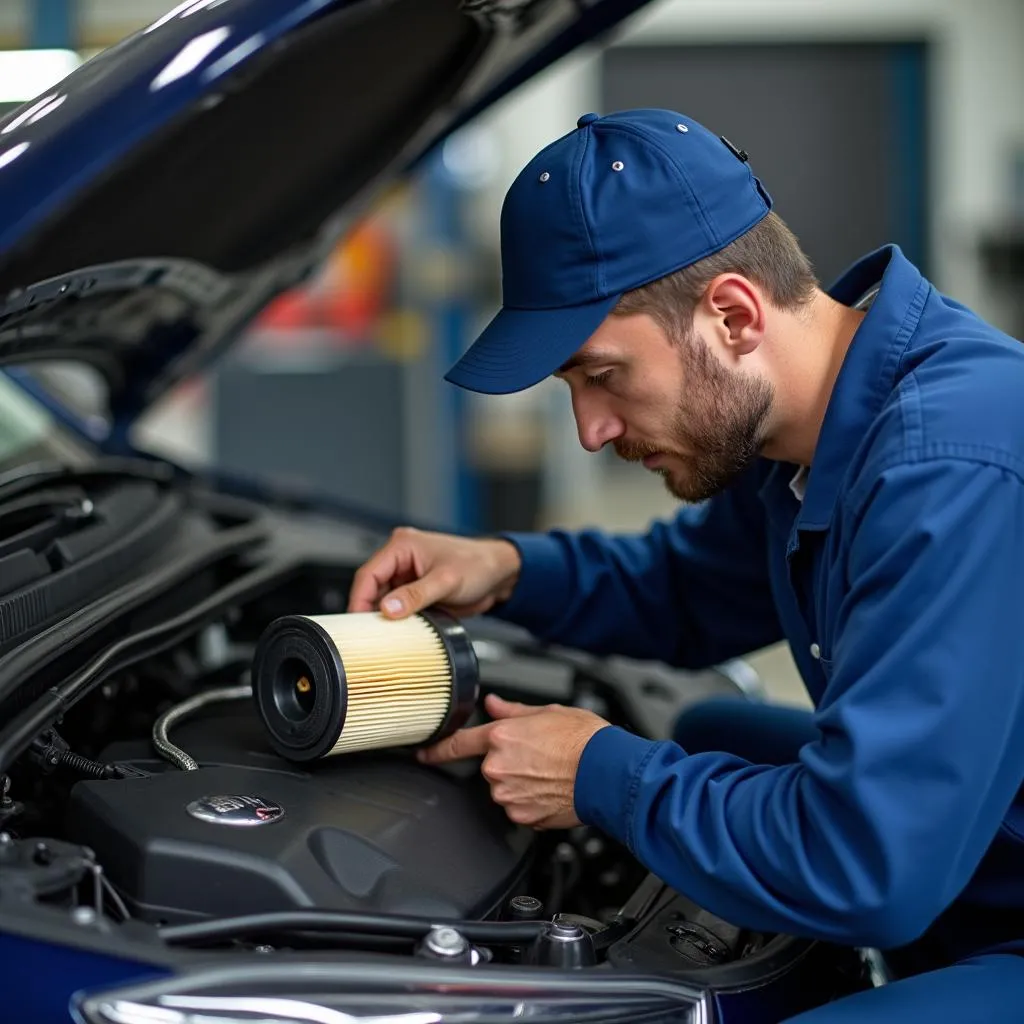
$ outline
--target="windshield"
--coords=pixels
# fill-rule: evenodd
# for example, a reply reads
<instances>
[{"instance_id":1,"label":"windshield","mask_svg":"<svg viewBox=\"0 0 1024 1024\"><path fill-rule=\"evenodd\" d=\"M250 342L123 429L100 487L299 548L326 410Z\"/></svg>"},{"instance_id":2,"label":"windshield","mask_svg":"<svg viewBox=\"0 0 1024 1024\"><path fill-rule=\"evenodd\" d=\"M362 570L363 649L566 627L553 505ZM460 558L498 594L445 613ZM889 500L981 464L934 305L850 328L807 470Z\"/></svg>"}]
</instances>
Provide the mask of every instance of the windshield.
<instances>
[{"instance_id":1,"label":"windshield","mask_svg":"<svg viewBox=\"0 0 1024 1024\"><path fill-rule=\"evenodd\" d=\"M34 462L45 461L57 461L64 464L80 465L92 455L85 442L75 438L65 431L42 405L23 391L6 376L0 372L0 473Z\"/></svg>"}]
</instances>

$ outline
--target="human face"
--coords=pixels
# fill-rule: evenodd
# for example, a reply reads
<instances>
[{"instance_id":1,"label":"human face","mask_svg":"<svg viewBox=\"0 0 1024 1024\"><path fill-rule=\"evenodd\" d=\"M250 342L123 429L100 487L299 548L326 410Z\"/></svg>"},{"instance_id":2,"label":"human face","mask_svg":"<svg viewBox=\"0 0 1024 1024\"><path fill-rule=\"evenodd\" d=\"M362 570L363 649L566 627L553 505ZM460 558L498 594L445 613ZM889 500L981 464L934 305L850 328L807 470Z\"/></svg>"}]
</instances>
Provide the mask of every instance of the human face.
<instances>
[{"instance_id":1,"label":"human face","mask_svg":"<svg viewBox=\"0 0 1024 1024\"><path fill-rule=\"evenodd\" d=\"M663 476L668 491L682 501L700 502L720 492L760 456L775 399L771 383L764 377L723 365L699 334L674 342L650 316L638 315L610 316L575 357L561 368L558 375L569 382L581 445L592 452L611 442L620 458L638 462Z\"/></svg>"}]
</instances>

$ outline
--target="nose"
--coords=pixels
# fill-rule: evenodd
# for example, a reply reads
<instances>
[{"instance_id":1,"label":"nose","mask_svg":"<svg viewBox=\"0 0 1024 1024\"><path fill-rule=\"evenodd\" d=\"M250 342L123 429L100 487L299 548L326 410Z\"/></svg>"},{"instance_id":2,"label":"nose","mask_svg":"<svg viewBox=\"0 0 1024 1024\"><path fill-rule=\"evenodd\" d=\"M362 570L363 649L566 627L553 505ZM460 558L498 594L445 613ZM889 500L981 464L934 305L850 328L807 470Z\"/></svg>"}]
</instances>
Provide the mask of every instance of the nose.
<instances>
[{"instance_id":1,"label":"nose","mask_svg":"<svg viewBox=\"0 0 1024 1024\"><path fill-rule=\"evenodd\" d=\"M597 452L605 445L625 435L625 423L609 408L604 396L598 393L589 395L578 392L573 396L573 410L581 446L589 452Z\"/></svg>"}]
</instances>

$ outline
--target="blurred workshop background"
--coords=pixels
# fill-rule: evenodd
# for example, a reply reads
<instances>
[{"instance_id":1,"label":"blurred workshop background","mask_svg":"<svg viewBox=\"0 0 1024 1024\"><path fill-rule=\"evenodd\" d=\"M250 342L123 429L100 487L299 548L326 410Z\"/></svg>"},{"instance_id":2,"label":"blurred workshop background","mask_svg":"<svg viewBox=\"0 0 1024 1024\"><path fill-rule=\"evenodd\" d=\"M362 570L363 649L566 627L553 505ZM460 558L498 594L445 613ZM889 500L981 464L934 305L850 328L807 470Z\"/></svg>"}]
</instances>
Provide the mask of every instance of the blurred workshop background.
<instances>
[{"instance_id":1,"label":"blurred workshop background","mask_svg":"<svg viewBox=\"0 0 1024 1024\"><path fill-rule=\"evenodd\" d=\"M606 453L588 455L579 447L564 386L553 382L521 395L478 400L443 383L440 376L499 305L498 216L505 190L522 165L543 145L573 127L580 113L643 105L673 107L694 116L743 148L827 283L859 254L893 240L944 290L1024 339L1024 0L657 0L610 38L563 62L453 137L412 180L393 190L342 244L312 284L275 302L219 366L175 391L141 426L136 442L190 465L213 464L306 485L417 522L469 530L589 525L636 530L674 508L659 479ZM49 88L81 61L159 18L224 0L0 0L0 114ZM755 659L779 700L804 700L786 651L769 651ZM66 385L88 397L89 379L69 373ZM268 140L287 108L267 109Z\"/></svg>"}]
</instances>

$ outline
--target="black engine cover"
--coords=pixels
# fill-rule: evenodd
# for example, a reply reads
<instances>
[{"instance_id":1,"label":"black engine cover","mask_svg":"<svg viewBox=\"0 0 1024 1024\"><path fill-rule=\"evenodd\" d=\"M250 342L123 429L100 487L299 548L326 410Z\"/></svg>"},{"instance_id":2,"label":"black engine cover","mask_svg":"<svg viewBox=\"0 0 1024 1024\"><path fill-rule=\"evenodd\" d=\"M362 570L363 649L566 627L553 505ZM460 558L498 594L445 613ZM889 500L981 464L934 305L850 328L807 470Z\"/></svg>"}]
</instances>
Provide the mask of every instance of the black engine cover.
<instances>
[{"instance_id":1,"label":"black engine cover","mask_svg":"<svg viewBox=\"0 0 1024 1024\"><path fill-rule=\"evenodd\" d=\"M135 763L159 774L143 779L80 782L72 789L67 834L92 849L135 915L151 921L186 921L208 916L310 908L418 914L441 917L485 916L498 905L522 877L533 842L532 833L511 825L475 772L462 778L426 768L405 754L371 754L326 760L309 770L295 768L265 752L258 727L247 711L240 717L185 726L173 738L201 762L198 770L184 771L136 756ZM217 801L222 797L255 797L265 805L262 811L253 802ZM228 818L252 819L252 824L229 824ZM105 756L128 754L127 749L109 749ZM273 819L272 804L284 810L280 817Z\"/></svg>"}]
</instances>

